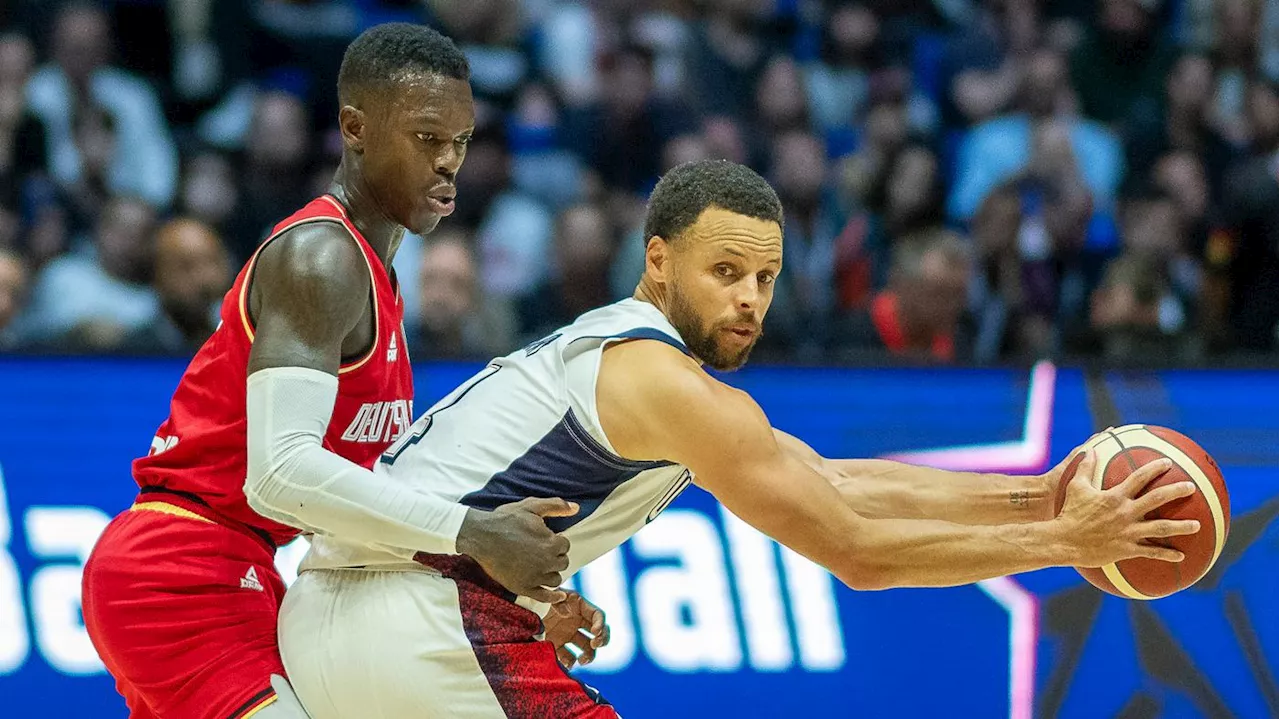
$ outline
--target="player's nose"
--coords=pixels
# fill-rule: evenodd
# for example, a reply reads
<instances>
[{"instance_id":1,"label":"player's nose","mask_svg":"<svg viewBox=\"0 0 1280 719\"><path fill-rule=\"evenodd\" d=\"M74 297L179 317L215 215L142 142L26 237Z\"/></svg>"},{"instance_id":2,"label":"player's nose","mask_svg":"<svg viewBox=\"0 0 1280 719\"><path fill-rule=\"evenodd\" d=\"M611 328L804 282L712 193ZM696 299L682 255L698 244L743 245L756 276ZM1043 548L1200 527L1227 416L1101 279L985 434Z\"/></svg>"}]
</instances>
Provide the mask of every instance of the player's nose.
<instances>
[{"instance_id":1,"label":"player's nose","mask_svg":"<svg viewBox=\"0 0 1280 719\"><path fill-rule=\"evenodd\" d=\"M452 182L462 163L463 156L454 143L444 143L443 147L435 159L435 165L434 169L438 175Z\"/></svg>"},{"instance_id":2,"label":"player's nose","mask_svg":"<svg viewBox=\"0 0 1280 719\"><path fill-rule=\"evenodd\" d=\"M759 281L754 277L746 277L740 282L736 283L735 288L735 304L738 310L751 310L753 314L756 309L759 305L761 297L761 287Z\"/></svg>"}]
</instances>

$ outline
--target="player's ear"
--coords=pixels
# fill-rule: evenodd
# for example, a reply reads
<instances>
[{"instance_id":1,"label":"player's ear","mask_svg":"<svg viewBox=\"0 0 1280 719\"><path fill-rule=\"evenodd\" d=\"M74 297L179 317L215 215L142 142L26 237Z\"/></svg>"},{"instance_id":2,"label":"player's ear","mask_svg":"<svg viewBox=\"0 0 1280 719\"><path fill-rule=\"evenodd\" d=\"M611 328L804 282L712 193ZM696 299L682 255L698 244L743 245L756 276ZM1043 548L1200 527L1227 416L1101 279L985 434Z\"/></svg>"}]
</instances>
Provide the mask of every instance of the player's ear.
<instances>
[{"instance_id":1,"label":"player's ear","mask_svg":"<svg viewBox=\"0 0 1280 719\"><path fill-rule=\"evenodd\" d=\"M366 124L364 111L350 105L343 105L339 113L339 126L345 147L357 153L362 153L364 149L364 135Z\"/></svg>"},{"instance_id":2,"label":"player's ear","mask_svg":"<svg viewBox=\"0 0 1280 719\"><path fill-rule=\"evenodd\" d=\"M646 244L645 257L645 274L649 275L654 281L667 282L670 269L670 261L671 247L669 243L658 235L651 236Z\"/></svg>"}]
</instances>

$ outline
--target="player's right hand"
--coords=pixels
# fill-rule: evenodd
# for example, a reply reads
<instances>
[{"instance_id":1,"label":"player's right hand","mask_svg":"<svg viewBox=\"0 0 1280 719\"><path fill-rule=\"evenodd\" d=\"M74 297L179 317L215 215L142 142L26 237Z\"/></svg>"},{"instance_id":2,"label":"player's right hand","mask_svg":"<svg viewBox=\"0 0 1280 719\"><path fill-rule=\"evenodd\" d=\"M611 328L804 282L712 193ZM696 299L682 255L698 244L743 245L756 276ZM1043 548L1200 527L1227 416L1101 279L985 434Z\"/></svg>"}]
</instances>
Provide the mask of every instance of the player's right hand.
<instances>
[{"instance_id":1,"label":"player's right hand","mask_svg":"<svg viewBox=\"0 0 1280 719\"><path fill-rule=\"evenodd\" d=\"M1169 470L1172 464L1168 459L1155 460L1136 469L1122 482L1109 489L1098 489L1090 483L1097 463L1096 452L1091 449L1080 463L1075 474L1067 483L1065 501L1057 522L1073 557L1070 563L1078 567L1099 567L1129 558L1141 557L1177 563L1184 558L1180 551L1159 544L1161 539L1197 533L1200 522L1193 520L1147 519L1147 515L1167 503L1194 494L1197 489L1191 481L1161 486L1143 495L1143 490L1149 483Z\"/></svg>"},{"instance_id":2,"label":"player's right hand","mask_svg":"<svg viewBox=\"0 0 1280 719\"><path fill-rule=\"evenodd\" d=\"M461 527L456 542L458 551L471 557L496 581L511 592L553 605L565 599L565 593L557 588L562 582L562 572L568 568L569 540L547 528L544 518L572 516L579 511L578 505L559 498L527 498L501 506L491 511L469 509Z\"/></svg>"}]
</instances>

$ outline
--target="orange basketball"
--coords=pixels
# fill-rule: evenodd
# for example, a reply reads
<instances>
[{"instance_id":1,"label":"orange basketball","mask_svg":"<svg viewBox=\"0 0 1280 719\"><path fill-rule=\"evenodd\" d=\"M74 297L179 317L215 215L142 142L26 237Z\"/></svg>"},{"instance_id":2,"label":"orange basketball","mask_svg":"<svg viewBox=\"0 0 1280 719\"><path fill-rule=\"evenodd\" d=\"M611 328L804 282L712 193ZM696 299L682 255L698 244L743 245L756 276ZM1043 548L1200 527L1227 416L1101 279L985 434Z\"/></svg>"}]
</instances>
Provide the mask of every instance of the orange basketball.
<instances>
[{"instance_id":1,"label":"orange basketball","mask_svg":"<svg viewBox=\"0 0 1280 719\"><path fill-rule=\"evenodd\" d=\"M1195 494L1170 502L1148 515L1149 519L1194 519L1200 521L1200 530L1195 534L1162 540L1185 555L1182 562L1173 563L1144 558L1134 558L1096 568L1076 568L1085 579L1103 591L1125 598L1146 600L1164 597L1191 586L1205 575L1217 560L1227 539L1230 522L1230 503L1223 477L1215 461L1193 440L1172 429L1151 425L1128 425L1106 431L1089 444L1097 453L1097 469L1091 483L1096 487L1106 489L1121 483L1131 472L1149 462L1165 457L1173 460L1174 466L1146 486L1144 493L1160 486L1191 480L1198 488ZM1066 467L1055 500L1055 517L1064 503L1066 486L1083 457L1082 452Z\"/></svg>"}]
</instances>

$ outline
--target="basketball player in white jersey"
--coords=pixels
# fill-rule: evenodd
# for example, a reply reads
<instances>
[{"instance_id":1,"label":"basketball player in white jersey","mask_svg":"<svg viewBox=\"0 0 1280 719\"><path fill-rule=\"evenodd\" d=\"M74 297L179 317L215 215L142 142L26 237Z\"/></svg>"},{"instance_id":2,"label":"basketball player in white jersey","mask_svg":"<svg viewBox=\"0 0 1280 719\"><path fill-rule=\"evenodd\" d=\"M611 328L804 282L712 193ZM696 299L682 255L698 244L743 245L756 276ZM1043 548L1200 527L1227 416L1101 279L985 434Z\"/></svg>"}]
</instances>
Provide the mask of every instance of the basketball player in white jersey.
<instances>
[{"instance_id":1,"label":"basketball player in white jersey","mask_svg":"<svg viewBox=\"0 0 1280 719\"><path fill-rule=\"evenodd\" d=\"M1098 566L1134 556L1180 562L1180 553L1150 541L1198 531L1195 521L1145 521L1148 511L1195 490L1189 483L1167 486L1135 499L1141 488L1169 467L1163 460L1140 468L1121 486L1101 492L1084 480L1071 481L1065 508L1056 518L1047 507L1055 473L1032 479L953 473L881 461L825 460L797 439L775 431L751 397L714 379L702 367L726 370L742 366L758 336L783 261L780 202L766 182L744 166L719 161L684 164L665 176L652 193L646 221L646 266L634 297L584 314L568 327L492 363L429 410L384 456L377 471L425 495L484 511L527 497L562 497L579 505L576 515L545 520L570 543L565 577L624 542L658 514L691 482L709 491L744 521L819 564L855 589L948 586L1050 566ZM284 663L298 696L314 719L366 716L390 719L616 717L612 707L560 669L551 642L538 640L547 606L507 591L464 555L418 555L409 563L403 553L318 535L281 612L280 641ZM1091 476L1094 460L1087 457L1076 477Z\"/></svg>"}]
</instances>

